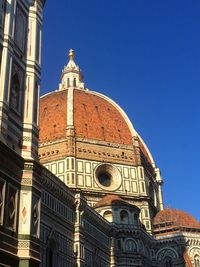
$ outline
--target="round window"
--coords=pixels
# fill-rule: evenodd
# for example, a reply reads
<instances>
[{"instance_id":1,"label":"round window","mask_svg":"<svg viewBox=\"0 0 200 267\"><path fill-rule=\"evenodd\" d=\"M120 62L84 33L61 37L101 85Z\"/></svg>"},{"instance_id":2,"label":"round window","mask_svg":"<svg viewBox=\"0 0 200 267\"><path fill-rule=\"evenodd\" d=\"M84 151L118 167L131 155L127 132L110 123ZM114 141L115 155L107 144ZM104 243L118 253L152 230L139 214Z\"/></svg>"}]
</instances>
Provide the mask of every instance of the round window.
<instances>
[{"instance_id":1,"label":"round window","mask_svg":"<svg viewBox=\"0 0 200 267\"><path fill-rule=\"evenodd\" d=\"M102 172L98 174L98 179L101 185L106 186L104 187L109 187L111 184L112 177L111 177L110 173Z\"/></svg>"},{"instance_id":2,"label":"round window","mask_svg":"<svg viewBox=\"0 0 200 267\"><path fill-rule=\"evenodd\" d=\"M121 184L121 175L118 169L114 166L110 164L102 164L98 166L97 167L95 171L95 178L97 183L101 188L112 191L118 189Z\"/></svg>"}]
</instances>

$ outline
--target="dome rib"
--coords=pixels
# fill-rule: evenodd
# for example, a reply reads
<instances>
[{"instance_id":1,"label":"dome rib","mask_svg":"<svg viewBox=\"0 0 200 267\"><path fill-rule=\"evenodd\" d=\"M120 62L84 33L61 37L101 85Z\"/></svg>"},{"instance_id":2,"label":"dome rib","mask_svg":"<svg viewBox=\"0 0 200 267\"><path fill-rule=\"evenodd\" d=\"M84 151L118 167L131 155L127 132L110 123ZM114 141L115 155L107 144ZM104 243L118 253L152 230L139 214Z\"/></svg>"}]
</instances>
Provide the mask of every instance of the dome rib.
<instances>
[{"instance_id":1,"label":"dome rib","mask_svg":"<svg viewBox=\"0 0 200 267\"><path fill-rule=\"evenodd\" d=\"M73 89L73 113L74 117L73 121L75 130L75 136L82 138L109 142L110 143L114 143L128 145L133 145L132 138L132 134L128 124L118 109L111 102L104 98L99 94L94 94L93 92L77 89ZM65 138L66 135L67 121L69 111L68 94L68 89L54 92L41 98L40 107L40 143L52 141Z\"/></svg>"}]
</instances>

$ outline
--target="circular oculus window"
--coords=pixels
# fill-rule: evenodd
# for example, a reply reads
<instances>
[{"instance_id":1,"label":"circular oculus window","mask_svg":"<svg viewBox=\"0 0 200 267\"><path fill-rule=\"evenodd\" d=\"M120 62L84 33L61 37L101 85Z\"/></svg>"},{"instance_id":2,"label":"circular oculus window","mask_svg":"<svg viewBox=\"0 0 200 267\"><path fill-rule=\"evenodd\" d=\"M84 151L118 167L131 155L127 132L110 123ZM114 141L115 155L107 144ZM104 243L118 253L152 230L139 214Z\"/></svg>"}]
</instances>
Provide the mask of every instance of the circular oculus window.
<instances>
[{"instance_id":1,"label":"circular oculus window","mask_svg":"<svg viewBox=\"0 0 200 267\"><path fill-rule=\"evenodd\" d=\"M121 175L119 170L114 166L110 164L101 164L96 167L95 173L95 177L96 181L99 186L100 187L106 190L114 191L115 190L119 188L121 184Z\"/></svg>"}]
</instances>

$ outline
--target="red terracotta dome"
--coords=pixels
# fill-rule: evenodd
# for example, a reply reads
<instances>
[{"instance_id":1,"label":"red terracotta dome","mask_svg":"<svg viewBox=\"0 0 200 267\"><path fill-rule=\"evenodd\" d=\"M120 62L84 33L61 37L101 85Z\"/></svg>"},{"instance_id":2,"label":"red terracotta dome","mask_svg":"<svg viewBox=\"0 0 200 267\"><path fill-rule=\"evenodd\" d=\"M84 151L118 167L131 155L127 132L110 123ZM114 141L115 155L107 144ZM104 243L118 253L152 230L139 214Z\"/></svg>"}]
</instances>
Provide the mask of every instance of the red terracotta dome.
<instances>
[{"instance_id":1,"label":"red terracotta dome","mask_svg":"<svg viewBox=\"0 0 200 267\"><path fill-rule=\"evenodd\" d=\"M154 219L153 224L155 229L164 227L173 228L195 228L200 229L200 223L191 215L184 211L170 208L167 208L163 210L159 212L158 212Z\"/></svg>"},{"instance_id":2,"label":"red terracotta dome","mask_svg":"<svg viewBox=\"0 0 200 267\"><path fill-rule=\"evenodd\" d=\"M59 91L48 94L41 98L40 103L40 127L39 140L41 143L65 138L66 134L67 122L67 92L65 91Z\"/></svg>"},{"instance_id":3,"label":"red terracotta dome","mask_svg":"<svg viewBox=\"0 0 200 267\"><path fill-rule=\"evenodd\" d=\"M64 144L62 148L57 146L56 153L59 152L62 157L64 155L64 147L68 148L65 151L70 150L70 144L74 142L69 140L69 136L74 138L75 142L88 142L91 144L95 144L102 145L102 141L106 145L114 147L129 146L127 149L128 156L123 154L113 155L119 158L126 159L134 160L137 162L142 159L142 162L148 166L150 166L149 170L154 170L155 165L151 155L144 143L133 127L127 116L124 112L114 101L103 95L86 89L83 82L83 78L81 70L76 64L73 59L74 55L73 51L70 51L70 59L67 65L62 72L61 83L58 90L47 94L41 97L40 102L40 126L39 139L40 147L48 146L66 142L66 147ZM55 156L55 146L49 153ZM135 144L138 144L140 149L140 156L137 150ZM46 154L43 150L40 154L44 155L43 160L44 160ZM112 153L108 151L109 157ZM106 153L104 151L97 153Z\"/></svg>"},{"instance_id":4,"label":"red terracotta dome","mask_svg":"<svg viewBox=\"0 0 200 267\"><path fill-rule=\"evenodd\" d=\"M132 136L129 128L125 120L117 108L113 106L110 102L102 97L95 94L89 91L75 90L74 93L74 122L76 135L79 137L83 137L88 139L92 139L110 142L131 145L132 143Z\"/></svg>"},{"instance_id":5,"label":"red terracotta dome","mask_svg":"<svg viewBox=\"0 0 200 267\"><path fill-rule=\"evenodd\" d=\"M111 102L91 91L75 89L73 91L73 111L75 134L76 137L109 142L128 145L132 145L132 134L125 120L120 112ZM52 141L65 138L67 125L67 116L68 90L62 90L48 94L41 98L40 105L40 143Z\"/></svg>"}]
</instances>

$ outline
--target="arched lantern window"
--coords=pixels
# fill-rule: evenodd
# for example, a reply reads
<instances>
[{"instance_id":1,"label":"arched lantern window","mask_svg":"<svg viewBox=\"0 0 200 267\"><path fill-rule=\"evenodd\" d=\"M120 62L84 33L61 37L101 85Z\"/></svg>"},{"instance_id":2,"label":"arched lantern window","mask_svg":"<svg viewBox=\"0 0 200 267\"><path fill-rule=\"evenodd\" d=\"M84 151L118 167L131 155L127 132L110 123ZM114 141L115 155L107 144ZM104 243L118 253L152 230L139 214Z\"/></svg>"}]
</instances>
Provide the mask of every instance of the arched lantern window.
<instances>
[{"instance_id":1,"label":"arched lantern window","mask_svg":"<svg viewBox=\"0 0 200 267\"><path fill-rule=\"evenodd\" d=\"M77 86L76 79L75 77L73 80L73 86L76 87Z\"/></svg>"}]
</instances>

